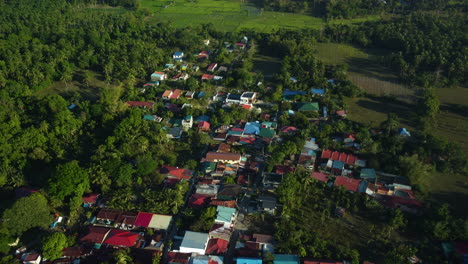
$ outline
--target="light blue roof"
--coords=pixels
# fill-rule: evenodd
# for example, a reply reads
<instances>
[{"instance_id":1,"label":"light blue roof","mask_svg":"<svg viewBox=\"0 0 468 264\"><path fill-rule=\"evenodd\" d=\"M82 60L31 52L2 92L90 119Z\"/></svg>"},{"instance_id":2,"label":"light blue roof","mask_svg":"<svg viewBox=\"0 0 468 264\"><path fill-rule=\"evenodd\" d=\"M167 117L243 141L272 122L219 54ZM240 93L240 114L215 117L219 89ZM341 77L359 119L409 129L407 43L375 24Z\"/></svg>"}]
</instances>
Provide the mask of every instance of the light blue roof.
<instances>
[{"instance_id":1,"label":"light blue roof","mask_svg":"<svg viewBox=\"0 0 468 264\"><path fill-rule=\"evenodd\" d=\"M260 132L260 123L254 122L247 122L244 129L244 134L253 134L258 135Z\"/></svg>"},{"instance_id":2,"label":"light blue roof","mask_svg":"<svg viewBox=\"0 0 468 264\"><path fill-rule=\"evenodd\" d=\"M70 110L75 108L76 106L77 105L72 103L68 108L69 110L70 108Z\"/></svg>"},{"instance_id":3,"label":"light blue roof","mask_svg":"<svg viewBox=\"0 0 468 264\"><path fill-rule=\"evenodd\" d=\"M206 93L202 91L203 92L201 92L198 94L198 98L202 98L205 94Z\"/></svg>"},{"instance_id":4,"label":"light blue roof","mask_svg":"<svg viewBox=\"0 0 468 264\"><path fill-rule=\"evenodd\" d=\"M312 88L311 91L312 94L324 95L325 93L325 89L317 88Z\"/></svg>"},{"instance_id":5,"label":"light blue roof","mask_svg":"<svg viewBox=\"0 0 468 264\"><path fill-rule=\"evenodd\" d=\"M198 232L186 231L184 237L182 241L181 247L199 249L205 249L205 245L207 242L209 237L208 233L202 233Z\"/></svg>"},{"instance_id":6,"label":"light blue roof","mask_svg":"<svg viewBox=\"0 0 468 264\"><path fill-rule=\"evenodd\" d=\"M222 206L218 206L217 209L217 216L215 221L227 222L227 223L231 221L231 217L236 213L236 209Z\"/></svg>"},{"instance_id":7,"label":"light blue roof","mask_svg":"<svg viewBox=\"0 0 468 264\"><path fill-rule=\"evenodd\" d=\"M344 163L344 162L336 160L334 162L333 160L332 168L339 169L343 169L345 164Z\"/></svg>"},{"instance_id":8,"label":"light blue roof","mask_svg":"<svg viewBox=\"0 0 468 264\"><path fill-rule=\"evenodd\" d=\"M273 263L276 264L299 264L299 257L296 255L277 254L274 254L274 259Z\"/></svg>"},{"instance_id":9,"label":"light blue roof","mask_svg":"<svg viewBox=\"0 0 468 264\"><path fill-rule=\"evenodd\" d=\"M408 129L405 128L400 128L399 130L399 134L405 136L411 136L410 132L406 130Z\"/></svg>"},{"instance_id":10,"label":"light blue roof","mask_svg":"<svg viewBox=\"0 0 468 264\"><path fill-rule=\"evenodd\" d=\"M262 259L252 258L237 258L237 264L262 264Z\"/></svg>"},{"instance_id":11,"label":"light blue roof","mask_svg":"<svg viewBox=\"0 0 468 264\"><path fill-rule=\"evenodd\" d=\"M362 192L360 193L366 192L367 186L368 186L368 182L366 181L361 181L358 187L358 192Z\"/></svg>"},{"instance_id":12,"label":"light blue roof","mask_svg":"<svg viewBox=\"0 0 468 264\"><path fill-rule=\"evenodd\" d=\"M207 256L205 255L201 255L199 256L195 256L190 258L190 263L193 264L207 264L215 262L215 263L222 264L224 260L222 256L217 256L211 255Z\"/></svg>"}]
</instances>

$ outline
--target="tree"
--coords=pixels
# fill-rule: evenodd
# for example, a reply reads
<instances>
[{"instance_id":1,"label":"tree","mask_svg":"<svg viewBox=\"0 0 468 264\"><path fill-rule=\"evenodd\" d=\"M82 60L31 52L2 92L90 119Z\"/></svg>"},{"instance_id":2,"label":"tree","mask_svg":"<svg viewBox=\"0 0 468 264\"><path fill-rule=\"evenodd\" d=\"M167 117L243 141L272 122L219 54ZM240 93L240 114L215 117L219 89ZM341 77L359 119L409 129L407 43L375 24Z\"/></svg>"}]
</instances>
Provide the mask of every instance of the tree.
<instances>
[{"instance_id":1,"label":"tree","mask_svg":"<svg viewBox=\"0 0 468 264\"><path fill-rule=\"evenodd\" d=\"M420 161L417 154L410 156L401 156L399 159L400 173L405 176L410 180L412 184L416 184L422 186L426 184L430 177L430 173L433 169L431 165L424 163Z\"/></svg>"},{"instance_id":2,"label":"tree","mask_svg":"<svg viewBox=\"0 0 468 264\"><path fill-rule=\"evenodd\" d=\"M42 194L36 193L27 197L21 198L15 202L11 208L5 210L2 216L3 221L5 225L8 229L12 235L20 235L24 232L34 227L41 227L45 228L50 224L52 219L46 198Z\"/></svg>"},{"instance_id":3,"label":"tree","mask_svg":"<svg viewBox=\"0 0 468 264\"><path fill-rule=\"evenodd\" d=\"M48 190L51 195L55 198L59 200L63 200L70 195L74 193L77 195L81 195L90 188L88 175L87 171L79 166L78 161L72 161L67 163L58 165L53 172L49 181L49 185Z\"/></svg>"},{"instance_id":4,"label":"tree","mask_svg":"<svg viewBox=\"0 0 468 264\"><path fill-rule=\"evenodd\" d=\"M124 249L119 249L114 252L113 257L114 263L119 264L132 264L133 262L132 257L129 255L130 253L129 247Z\"/></svg>"},{"instance_id":5,"label":"tree","mask_svg":"<svg viewBox=\"0 0 468 264\"><path fill-rule=\"evenodd\" d=\"M44 258L45 258L52 261L62 256L62 251L66 246L67 248L67 238L64 233L60 232L53 232L55 233L51 233L44 238L42 244L42 251Z\"/></svg>"}]
</instances>

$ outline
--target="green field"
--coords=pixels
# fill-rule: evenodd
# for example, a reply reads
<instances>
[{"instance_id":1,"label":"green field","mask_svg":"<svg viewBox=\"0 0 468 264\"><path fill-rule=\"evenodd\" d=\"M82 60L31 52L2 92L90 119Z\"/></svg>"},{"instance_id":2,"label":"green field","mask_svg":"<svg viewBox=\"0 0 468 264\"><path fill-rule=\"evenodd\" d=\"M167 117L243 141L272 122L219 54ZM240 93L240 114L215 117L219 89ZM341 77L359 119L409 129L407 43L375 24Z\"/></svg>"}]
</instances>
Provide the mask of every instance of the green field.
<instances>
[{"instance_id":1,"label":"green field","mask_svg":"<svg viewBox=\"0 0 468 264\"><path fill-rule=\"evenodd\" d=\"M309 28L320 29L325 23L321 18L317 18L306 14L300 14L280 12L261 11L260 9L252 5L236 0L229 1L223 0L196 0L192 1L188 0L167 1L151 0L141 0L141 7L148 10L153 14L149 21L150 23L169 22L174 26L178 27L195 26L201 24L211 23L219 30L233 31L245 29L249 29L264 32L269 32L274 31L280 28L288 28L292 29ZM377 20L380 16L369 16L369 17L346 20L337 20L331 22L333 23L357 23L370 20Z\"/></svg>"}]
</instances>

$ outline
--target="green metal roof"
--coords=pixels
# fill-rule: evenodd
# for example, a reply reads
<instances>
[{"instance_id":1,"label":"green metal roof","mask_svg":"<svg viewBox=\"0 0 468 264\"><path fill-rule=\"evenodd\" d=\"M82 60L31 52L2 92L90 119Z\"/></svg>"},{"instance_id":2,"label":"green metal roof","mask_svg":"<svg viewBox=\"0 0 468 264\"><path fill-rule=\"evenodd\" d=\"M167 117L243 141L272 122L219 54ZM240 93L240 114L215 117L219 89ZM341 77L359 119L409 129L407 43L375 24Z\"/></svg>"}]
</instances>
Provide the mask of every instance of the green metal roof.
<instances>
[{"instance_id":1,"label":"green metal roof","mask_svg":"<svg viewBox=\"0 0 468 264\"><path fill-rule=\"evenodd\" d=\"M267 128L262 128L261 127L259 136L263 137L270 138L274 137L275 133L275 131L271 129Z\"/></svg>"},{"instance_id":2,"label":"green metal roof","mask_svg":"<svg viewBox=\"0 0 468 264\"><path fill-rule=\"evenodd\" d=\"M301 103L297 104L297 111L317 111L319 110L319 106L317 102L314 102L310 103Z\"/></svg>"}]
</instances>

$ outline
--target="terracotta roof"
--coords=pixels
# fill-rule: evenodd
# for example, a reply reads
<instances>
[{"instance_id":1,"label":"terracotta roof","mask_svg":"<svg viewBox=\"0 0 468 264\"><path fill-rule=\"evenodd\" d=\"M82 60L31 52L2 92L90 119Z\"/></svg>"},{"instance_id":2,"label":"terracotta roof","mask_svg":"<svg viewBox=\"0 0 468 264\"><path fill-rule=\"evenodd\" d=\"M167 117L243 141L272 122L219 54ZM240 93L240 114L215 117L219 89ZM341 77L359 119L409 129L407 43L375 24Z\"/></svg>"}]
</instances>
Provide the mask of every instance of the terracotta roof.
<instances>
[{"instance_id":1,"label":"terracotta roof","mask_svg":"<svg viewBox=\"0 0 468 264\"><path fill-rule=\"evenodd\" d=\"M154 104L153 102L148 102L132 101L128 101L127 104L128 105L131 107L146 107L151 108L155 105Z\"/></svg>"},{"instance_id":2,"label":"terracotta roof","mask_svg":"<svg viewBox=\"0 0 468 264\"><path fill-rule=\"evenodd\" d=\"M328 174L319 172L315 172L315 170L311 175L311 177L323 182L327 182L328 180Z\"/></svg>"},{"instance_id":3,"label":"terracotta roof","mask_svg":"<svg viewBox=\"0 0 468 264\"><path fill-rule=\"evenodd\" d=\"M136 219L135 224L136 226L147 227L148 227L150 222L153 215L152 213L140 212L139 212Z\"/></svg>"},{"instance_id":4,"label":"terracotta roof","mask_svg":"<svg viewBox=\"0 0 468 264\"><path fill-rule=\"evenodd\" d=\"M102 219L106 220L115 221L122 212L123 211L118 210L103 208L105 209L101 209L97 215L97 219Z\"/></svg>"},{"instance_id":5,"label":"terracotta roof","mask_svg":"<svg viewBox=\"0 0 468 264\"><path fill-rule=\"evenodd\" d=\"M182 168L174 167L165 165L160 169L160 173L175 177L179 179L190 179L192 176L192 171L187 170Z\"/></svg>"},{"instance_id":6,"label":"terracotta roof","mask_svg":"<svg viewBox=\"0 0 468 264\"><path fill-rule=\"evenodd\" d=\"M130 247L134 246L138 238L138 234L133 232L126 231L117 229L112 229L104 243L115 246L119 246Z\"/></svg>"},{"instance_id":7,"label":"terracotta roof","mask_svg":"<svg viewBox=\"0 0 468 264\"><path fill-rule=\"evenodd\" d=\"M168 97L172 94L172 90L165 90L165 91L162 95L162 97Z\"/></svg>"},{"instance_id":8,"label":"terracotta roof","mask_svg":"<svg viewBox=\"0 0 468 264\"><path fill-rule=\"evenodd\" d=\"M359 180L354 179L342 176L337 176L334 185L337 186L342 186L348 190L350 191L357 192L358 190L359 185L361 181Z\"/></svg>"},{"instance_id":9,"label":"terracotta roof","mask_svg":"<svg viewBox=\"0 0 468 264\"><path fill-rule=\"evenodd\" d=\"M280 130L281 132L286 133L293 133L297 131L298 129L296 127L290 126L283 126Z\"/></svg>"},{"instance_id":10,"label":"terracotta roof","mask_svg":"<svg viewBox=\"0 0 468 264\"><path fill-rule=\"evenodd\" d=\"M170 97L170 99L177 99L181 96L182 92L182 91L183 90L175 89Z\"/></svg>"},{"instance_id":11,"label":"terracotta roof","mask_svg":"<svg viewBox=\"0 0 468 264\"><path fill-rule=\"evenodd\" d=\"M205 253L206 254L222 254L226 252L229 244L229 241L222 239L216 238L214 239L209 239Z\"/></svg>"},{"instance_id":12,"label":"terracotta roof","mask_svg":"<svg viewBox=\"0 0 468 264\"><path fill-rule=\"evenodd\" d=\"M200 121L199 123L198 121L198 125L197 123L198 128L204 128L209 129L210 127L210 123L205 121Z\"/></svg>"},{"instance_id":13,"label":"terracotta roof","mask_svg":"<svg viewBox=\"0 0 468 264\"><path fill-rule=\"evenodd\" d=\"M273 237L269 235L261 234L253 234L253 240L254 238L255 242L260 243L272 243L273 239Z\"/></svg>"},{"instance_id":14,"label":"terracotta roof","mask_svg":"<svg viewBox=\"0 0 468 264\"><path fill-rule=\"evenodd\" d=\"M88 230L88 234L81 238L80 241L82 242L94 244L102 244L107 235L110 230L109 228L102 227L90 226Z\"/></svg>"},{"instance_id":15,"label":"terracotta roof","mask_svg":"<svg viewBox=\"0 0 468 264\"><path fill-rule=\"evenodd\" d=\"M237 203L236 202L235 200L223 201L225 200L212 200L210 203L210 205L215 206L222 206L226 207L235 208Z\"/></svg>"},{"instance_id":16,"label":"terracotta roof","mask_svg":"<svg viewBox=\"0 0 468 264\"><path fill-rule=\"evenodd\" d=\"M26 257L22 260L25 262L32 261L36 261L40 256L40 254L36 253L27 253Z\"/></svg>"},{"instance_id":17,"label":"terracotta roof","mask_svg":"<svg viewBox=\"0 0 468 264\"><path fill-rule=\"evenodd\" d=\"M207 161L224 160L228 160L235 161L240 160L241 156L241 154L237 153L232 153L214 152L208 152L206 155L206 159Z\"/></svg>"},{"instance_id":18,"label":"terracotta roof","mask_svg":"<svg viewBox=\"0 0 468 264\"><path fill-rule=\"evenodd\" d=\"M201 78L203 80L210 80L214 79L214 75L207 74L203 74Z\"/></svg>"},{"instance_id":19,"label":"terracotta roof","mask_svg":"<svg viewBox=\"0 0 468 264\"><path fill-rule=\"evenodd\" d=\"M91 193L86 196L82 197L82 199L83 203L88 204L92 204L96 203L97 199L99 195L97 194L93 194Z\"/></svg>"}]
</instances>

